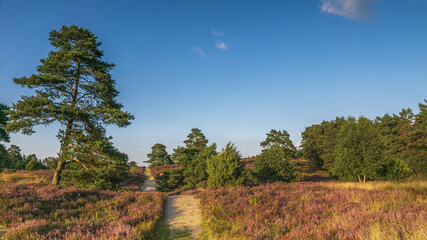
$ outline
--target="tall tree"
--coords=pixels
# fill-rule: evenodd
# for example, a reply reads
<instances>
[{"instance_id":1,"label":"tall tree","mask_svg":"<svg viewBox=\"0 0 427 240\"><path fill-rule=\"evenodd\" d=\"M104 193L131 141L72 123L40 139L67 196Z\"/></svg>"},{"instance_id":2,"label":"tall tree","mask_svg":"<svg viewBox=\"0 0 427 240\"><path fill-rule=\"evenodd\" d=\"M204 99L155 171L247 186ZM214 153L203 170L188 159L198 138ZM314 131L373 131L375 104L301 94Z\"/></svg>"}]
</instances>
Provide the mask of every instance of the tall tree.
<instances>
[{"instance_id":1,"label":"tall tree","mask_svg":"<svg viewBox=\"0 0 427 240\"><path fill-rule=\"evenodd\" d=\"M311 160L319 167L327 170L331 173L331 170L334 166L336 158L335 153L335 147L337 143L338 134L342 126L346 121L344 117L338 117L334 120L330 121L324 121L320 124L313 125L306 128L302 135L302 145L304 157Z\"/></svg>"},{"instance_id":2,"label":"tall tree","mask_svg":"<svg viewBox=\"0 0 427 240\"><path fill-rule=\"evenodd\" d=\"M0 104L0 168L6 168L9 164L6 148L5 147L1 142L9 142L9 136L5 130L4 128L6 125L8 121L8 118L6 113L5 112L8 108L6 105Z\"/></svg>"},{"instance_id":3,"label":"tall tree","mask_svg":"<svg viewBox=\"0 0 427 240\"><path fill-rule=\"evenodd\" d=\"M419 103L419 113L415 116L415 120L413 124L413 129L409 135L408 151L407 152L408 165L411 167L414 172L422 175L427 176L427 100L424 100L424 104Z\"/></svg>"},{"instance_id":4,"label":"tall tree","mask_svg":"<svg viewBox=\"0 0 427 240\"><path fill-rule=\"evenodd\" d=\"M290 139L290 137L289 133L285 130L280 130L278 131L274 129L272 129L268 134L267 132L267 136L266 140L260 143L260 146L264 148L270 148L274 146L281 148L284 151L285 155L290 157L291 158L295 158L295 155L297 151L296 147L295 147Z\"/></svg>"},{"instance_id":5,"label":"tall tree","mask_svg":"<svg viewBox=\"0 0 427 240\"><path fill-rule=\"evenodd\" d=\"M166 146L162 144L158 143L157 143L153 146L152 147L152 152L146 155L149 159L146 161L144 162L148 163L150 167L160 166L164 165L168 165L173 163L169 154L168 154L166 150Z\"/></svg>"},{"instance_id":6,"label":"tall tree","mask_svg":"<svg viewBox=\"0 0 427 240\"><path fill-rule=\"evenodd\" d=\"M103 157L109 159L115 156L120 155L105 135L105 125L115 125L122 127L129 125L134 116L121 110L122 105L115 100L119 93L115 87L115 82L112 78L110 71L115 65L102 60L104 54L100 49L101 43L94 34L87 29L73 25L71 26L64 26L58 31L54 30L50 32L49 40L54 48L45 59L41 59L41 64L37 68L37 73L27 77L15 78L14 82L24 87L36 89L34 96L25 96L11 107L10 112L10 121L7 127L8 130L25 134L32 134L34 125L48 125L58 121L62 127L59 132L60 147L58 161L52 184L59 184L60 176L66 162L71 161L80 162L86 169L89 162L96 161Z\"/></svg>"},{"instance_id":7,"label":"tall tree","mask_svg":"<svg viewBox=\"0 0 427 240\"><path fill-rule=\"evenodd\" d=\"M12 169L16 169L21 170L25 168L26 163L23 156L21 154L21 149L17 146L12 144L7 150L8 153L9 165L7 168Z\"/></svg>"},{"instance_id":8,"label":"tall tree","mask_svg":"<svg viewBox=\"0 0 427 240\"><path fill-rule=\"evenodd\" d=\"M333 174L337 176L342 180L358 180L363 182L367 179L376 179L378 176L383 163L383 146L379 137L379 133L377 128L372 121L364 117L360 117L357 121L353 118L349 118L342 127L339 134L336 149L336 162L332 170Z\"/></svg>"}]
</instances>

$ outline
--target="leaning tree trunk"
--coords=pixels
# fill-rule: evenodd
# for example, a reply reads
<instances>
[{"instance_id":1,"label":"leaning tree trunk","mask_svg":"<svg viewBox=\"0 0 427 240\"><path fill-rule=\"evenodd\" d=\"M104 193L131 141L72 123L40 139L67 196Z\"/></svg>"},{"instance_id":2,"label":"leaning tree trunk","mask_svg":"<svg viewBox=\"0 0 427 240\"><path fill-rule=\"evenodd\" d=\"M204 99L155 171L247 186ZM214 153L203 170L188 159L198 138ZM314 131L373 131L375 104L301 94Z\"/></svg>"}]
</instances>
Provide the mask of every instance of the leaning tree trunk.
<instances>
[{"instance_id":1,"label":"leaning tree trunk","mask_svg":"<svg viewBox=\"0 0 427 240\"><path fill-rule=\"evenodd\" d=\"M59 185L60 180L61 176L61 173L64 167L66 159L64 158L64 154L66 154L67 148L70 141L72 127L74 122L74 118L72 118L68 120L67 127L65 132L63 141L61 145L60 154L57 167L55 171L53 179L51 184L54 185ZM81 63L79 58L76 60L78 61L77 66L77 71L75 77L73 93L71 103L71 109L75 107L77 103L77 98L79 85L80 75L80 65Z\"/></svg>"},{"instance_id":2,"label":"leaning tree trunk","mask_svg":"<svg viewBox=\"0 0 427 240\"><path fill-rule=\"evenodd\" d=\"M56 169L55 170L54 177L53 175L52 185L59 185L59 182L61 177L61 173L64 167L64 162L62 159L58 161L58 164Z\"/></svg>"}]
</instances>

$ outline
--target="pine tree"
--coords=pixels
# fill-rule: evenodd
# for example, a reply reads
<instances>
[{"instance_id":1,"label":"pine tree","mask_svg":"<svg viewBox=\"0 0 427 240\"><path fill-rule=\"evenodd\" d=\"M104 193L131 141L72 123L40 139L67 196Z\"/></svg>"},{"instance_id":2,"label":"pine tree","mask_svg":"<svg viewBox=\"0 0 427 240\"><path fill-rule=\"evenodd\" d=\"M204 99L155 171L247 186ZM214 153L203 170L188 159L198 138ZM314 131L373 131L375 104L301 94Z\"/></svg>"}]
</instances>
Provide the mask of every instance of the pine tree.
<instances>
[{"instance_id":1,"label":"pine tree","mask_svg":"<svg viewBox=\"0 0 427 240\"><path fill-rule=\"evenodd\" d=\"M27 77L15 78L14 82L24 87L36 89L34 96L25 96L11 107L9 113L11 119L6 129L16 132L20 131L24 134L32 134L34 125L49 125L55 122L60 123L62 127L59 131L60 148L58 162L52 184L59 184L60 176L66 162L71 161L79 162L85 168L99 164L101 160L124 160L125 156L112 146L110 138L106 136L105 125L115 125L122 127L129 125L134 116L121 110L122 105L115 100L119 93L115 88L115 82L112 78L110 71L115 65L102 60L103 53L99 48L101 44L95 35L87 29L73 25L71 26L63 26L60 31L52 30L49 39L54 49L49 54L47 58L41 60L41 64L37 68L37 73Z\"/></svg>"},{"instance_id":2,"label":"pine tree","mask_svg":"<svg viewBox=\"0 0 427 240\"><path fill-rule=\"evenodd\" d=\"M291 158L295 158L295 157L297 150L290 139L290 137L289 133L285 130L280 130L278 131L274 129L272 129L268 134L267 132L267 136L266 140L260 143L260 146L264 148L270 148L274 146L281 148L284 151L285 155L290 157Z\"/></svg>"},{"instance_id":3,"label":"pine tree","mask_svg":"<svg viewBox=\"0 0 427 240\"><path fill-rule=\"evenodd\" d=\"M145 162L149 164L150 167L160 166L172 164L173 163L170 156L167 152L166 150L166 146L162 144L158 143L152 147L152 152L146 155L149 159L146 161Z\"/></svg>"},{"instance_id":4,"label":"pine tree","mask_svg":"<svg viewBox=\"0 0 427 240\"><path fill-rule=\"evenodd\" d=\"M408 160L408 164L413 171L424 176L427 176L427 100L424 100L424 104L419 103L419 113L415 116L415 120L412 127L413 127L412 131L409 136L408 150L406 156Z\"/></svg>"},{"instance_id":5,"label":"pine tree","mask_svg":"<svg viewBox=\"0 0 427 240\"><path fill-rule=\"evenodd\" d=\"M194 148L200 151L205 147L207 146L208 141L204 135L201 131L201 130L197 128L193 128L192 130L191 128L191 132L187 137L188 139L183 142L185 143L187 148Z\"/></svg>"},{"instance_id":6,"label":"pine tree","mask_svg":"<svg viewBox=\"0 0 427 240\"><path fill-rule=\"evenodd\" d=\"M8 122L8 118L5 112L8 108L6 105L0 104L0 164L0 168L6 168L10 165L9 162L6 149L5 147L1 142L9 142L9 136L5 130L4 128Z\"/></svg>"},{"instance_id":7,"label":"pine tree","mask_svg":"<svg viewBox=\"0 0 427 240\"><path fill-rule=\"evenodd\" d=\"M244 169L244 165L240 162L241 156L239 152L235 146L231 143L227 143L226 147L222 149L222 152L209 158L207 164L207 172L208 176L207 183L210 187L216 186L220 186L224 187L241 185L245 183Z\"/></svg>"}]
</instances>

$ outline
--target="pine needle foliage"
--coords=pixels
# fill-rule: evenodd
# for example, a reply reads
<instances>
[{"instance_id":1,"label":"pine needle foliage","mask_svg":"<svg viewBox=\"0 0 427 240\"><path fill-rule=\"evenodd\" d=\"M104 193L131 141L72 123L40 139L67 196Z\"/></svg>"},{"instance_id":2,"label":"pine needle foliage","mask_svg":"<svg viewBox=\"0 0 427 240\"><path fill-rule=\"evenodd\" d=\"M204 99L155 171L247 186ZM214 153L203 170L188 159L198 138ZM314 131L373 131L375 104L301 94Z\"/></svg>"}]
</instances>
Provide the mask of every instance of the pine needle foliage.
<instances>
[{"instance_id":1,"label":"pine needle foliage","mask_svg":"<svg viewBox=\"0 0 427 240\"><path fill-rule=\"evenodd\" d=\"M33 96L24 96L12 106L9 112L10 121L7 127L9 131L30 134L34 132L33 128L38 125L46 126L55 123L60 123L62 127L59 131L58 137L60 141L60 147L58 163L52 183L58 184L62 170L66 162L74 161L80 164L84 168L97 167L100 161L106 160L110 161L125 160L125 156L112 146L111 138L106 136L105 125L115 125L121 127L126 127L134 117L129 113L122 110L122 105L115 100L119 93L115 87L115 82L112 78L110 71L115 65L102 60L103 52L100 48L101 44L93 33L87 29L74 25L62 27L59 31L55 30L50 31L49 39L54 49L50 51L47 57L40 60L42 64L37 67L37 73L27 77L14 78L14 82L20 86L36 90Z\"/></svg>"}]
</instances>

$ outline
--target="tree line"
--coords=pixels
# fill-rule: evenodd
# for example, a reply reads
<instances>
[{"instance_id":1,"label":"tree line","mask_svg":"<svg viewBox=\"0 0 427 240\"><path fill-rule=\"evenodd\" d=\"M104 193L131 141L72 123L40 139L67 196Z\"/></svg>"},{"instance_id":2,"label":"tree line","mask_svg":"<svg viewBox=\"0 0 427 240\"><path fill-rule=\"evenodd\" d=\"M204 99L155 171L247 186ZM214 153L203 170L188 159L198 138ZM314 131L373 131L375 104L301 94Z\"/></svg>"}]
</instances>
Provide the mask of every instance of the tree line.
<instances>
[{"instance_id":1,"label":"tree line","mask_svg":"<svg viewBox=\"0 0 427 240\"><path fill-rule=\"evenodd\" d=\"M386 114L371 120L365 117L353 118L338 117L334 120L308 126L302 134L302 152L304 157L314 162L319 168L327 170L331 176L335 176L341 180L360 181L381 179L402 180L412 175L427 176L427 99L423 103L419 103L419 113L415 115L411 109L404 109L398 114Z\"/></svg>"},{"instance_id":2,"label":"tree line","mask_svg":"<svg viewBox=\"0 0 427 240\"><path fill-rule=\"evenodd\" d=\"M147 154L148 159L146 162L151 167L156 167L171 164L177 164L179 168L166 171L159 177L160 184L159 189L162 191L170 191L174 189L182 187L188 189L205 186L213 187L216 186L233 186L254 183L278 181L290 182L299 180L300 176L294 165L290 160L297 155L297 149L289 138L290 136L285 130L281 131L271 130L267 135L267 139L259 144L264 148L255 162L253 171L245 167L241 159L241 155L236 146L230 142L218 153L216 143L208 144L209 140L205 136L199 128L193 128L184 141L185 146L180 146L174 149L172 154L168 154L166 150L166 146L160 143L156 143L152 148L151 153Z\"/></svg>"}]
</instances>

